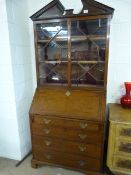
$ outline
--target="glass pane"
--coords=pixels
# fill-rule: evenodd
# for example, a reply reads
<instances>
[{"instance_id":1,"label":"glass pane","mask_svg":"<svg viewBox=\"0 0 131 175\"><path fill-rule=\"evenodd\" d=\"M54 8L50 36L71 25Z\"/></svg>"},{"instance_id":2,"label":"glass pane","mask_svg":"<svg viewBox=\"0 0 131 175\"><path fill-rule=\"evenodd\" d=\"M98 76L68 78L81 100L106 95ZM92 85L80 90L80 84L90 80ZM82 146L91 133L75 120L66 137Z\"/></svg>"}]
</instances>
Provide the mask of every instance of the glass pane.
<instances>
[{"instance_id":1,"label":"glass pane","mask_svg":"<svg viewBox=\"0 0 131 175\"><path fill-rule=\"evenodd\" d=\"M39 62L46 61L67 61L67 53L68 51L67 46L67 42L63 41L65 42L59 42L57 45L57 42L53 42L53 41L47 44L43 43L44 44L38 44L38 56Z\"/></svg>"},{"instance_id":2,"label":"glass pane","mask_svg":"<svg viewBox=\"0 0 131 175\"><path fill-rule=\"evenodd\" d=\"M72 84L74 84L78 86L81 85L90 85L88 84L97 85L103 85L104 77L104 65L95 63L97 64L80 63L72 63L71 70L71 80Z\"/></svg>"},{"instance_id":3,"label":"glass pane","mask_svg":"<svg viewBox=\"0 0 131 175\"><path fill-rule=\"evenodd\" d=\"M40 80L40 85L43 85L48 83L57 84L66 84L67 82L67 63L60 64L58 63L50 63L46 64L42 63L39 66L39 72L40 78L39 76Z\"/></svg>"},{"instance_id":4,"label":"glass pane","mask_svg":"<svg viewBox=\"0 0 131 175\"><path fill-rule=\"evenodd\" d=\"M40 77L39 76L41 85L42 84L45 83L67 83L67 57L68 53L67 38L67 23L65 22L62 22L58 23L37 24L37 28L38 48L38 60L40 65L39 69Z\"/></svg>"},{"instance_id":5,"label":"glass pane","mask_svg":"<svg viewBox=\"0 0 131 175\"><path fill-rule=\"evenodd\" d=\"M76 21L72 22L72 24L71 35L78 36L82 34L87 35L91 35L106 36L107 32L107 19L95 19L93 20L89 20L85 21L85 20Z\"/></svg>"},{"instance_id":6,"label":"glass pane","mask_svg":"<svg viewBox=\"0 0 131 175\"><path fill-rule=\"evenodd\" d=\"M106 47L106 43L107 25L107 19L95 19L97 20L79 21L73 21L71 25L71 62L72 66L71 79L72 84L74 84L78 86L81 84L90 85L103 85L104 83L104 67ZM76 69L76 73L74 77L74 73Z\"/></svg>"},{"instance_id":7,"label":"glass pane","mask_svg":"<svg viewBox=\"0 0 131 175\"><path fill-rule=\"evenodd\" d=\"M45 39L43 40L48 39L50 39L54 37L57 37L57 39L62 38L66 37L64 38L67 39L67 23L65 22L58 23L60 22L57 23L49 23L37 24L36 31L37 31L38 39L40 40Z\"/></svg>"}]
</instances>

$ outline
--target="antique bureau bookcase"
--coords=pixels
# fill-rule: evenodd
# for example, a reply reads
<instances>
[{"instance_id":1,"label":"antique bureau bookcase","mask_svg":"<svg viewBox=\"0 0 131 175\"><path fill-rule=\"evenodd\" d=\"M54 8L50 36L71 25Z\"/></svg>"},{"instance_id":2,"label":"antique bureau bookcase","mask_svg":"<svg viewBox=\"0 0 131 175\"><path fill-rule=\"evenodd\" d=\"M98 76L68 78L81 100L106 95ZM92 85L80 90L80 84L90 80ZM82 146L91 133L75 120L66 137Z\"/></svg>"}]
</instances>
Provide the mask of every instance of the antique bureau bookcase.
<instances>
[{"instance_id":1,"label":"antique bureau bookcase","mask_svg":"<svg viewBox=\"0 0 131 175\"><path fill-rule=\"evenodd\" d=\"M30 17L32 18L34 25L35 47L36 61L37 83L37 87L30 110L30 119L33 157L32 162L32 167L36 168L38 165L43 164L61 166L88 173L99 173L102 171L103 163L103 154L105 117L106 93L107 70L108 62L108 56L109 34L110 22L114 10L107 6L92 0L82 0L83 8L79 14L73 14L73 9L65 10L59 0L54 0Z\"/></svg>"}]
</instances>

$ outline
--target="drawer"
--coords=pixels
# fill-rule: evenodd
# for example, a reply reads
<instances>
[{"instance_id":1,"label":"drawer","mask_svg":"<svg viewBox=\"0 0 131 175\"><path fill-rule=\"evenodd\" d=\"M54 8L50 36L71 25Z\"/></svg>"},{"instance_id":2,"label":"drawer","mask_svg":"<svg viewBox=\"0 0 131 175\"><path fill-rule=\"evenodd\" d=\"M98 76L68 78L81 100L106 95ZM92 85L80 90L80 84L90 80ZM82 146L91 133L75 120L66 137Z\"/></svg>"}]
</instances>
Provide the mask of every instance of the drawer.
<instances>
[{"instance_id":1,"label":"drawer","mask_svg":"<svg viewBox=\"0 0 131 175\"><path fill-rule=\"evenodd\" d=\"M118 136L126 137L130 137L131 139L131 125L126 124L124 125L118 124L117 127L117 134L116 132L117 135L115 136L120 137Z\"/></svg>"},{"instance_id":2,"label":"drawer","mask_svg":"<svg viewBox=\"0 0 131 175\"><path fill-rule=\"evenodd\" d=\"M53 128L46 126L48 127L42 127L44 126L39 124L33 123L32 124L32 134L35 135L50 137L61 139L71 140L76 141L88 143L101 144L103 136L103 132L102 128L99 132L93 131L89 131L73 130L72 128L72 130L68 128L61 128L59 127L55 128L51 127Z\"/></svg>"},{"instance_id":3,"label":"drawer","mask_svg":"<svg viewBox=\"0 0 131 175\"><path fill-rule=\"evenodd\" d=\"M56 151L60 151L65 153L65 152L69 153L73 153L82 155L96 158L100 158L101 156L101 151L102 147L101 145L91 144L86 144L77 142L67 141L55 139L51 139L47 137L37 136L33 135L32 139L33 147L33 148L41 150L47 149L49 148L51 150Z\"/></svg>"},{"instance_id":4,"label":"drawer","mask_svg":"<svg viewBox=\"0 0 131 175\"><path fill-rule=\"evenodd\" d=\"M131 173L131 158L128 158L124 156L114 156L113 163L113 168L118 169L116 170L121 170L126 171Z\"/></svg>"},{"instance_id":5,"label":"drawer","mask_svg":"<svg viewBox=\"0 0 131 175\"><path fill-rule=\"evenodd\" d=\"M85 130L94 131L98 132L103 126L104 125L99 125L94 123L88 122L85 120L80 120L68 119L53 117L44 116L38 115L34 115L33 118L33 122L37 124L42 124L44 128L45 127L47 126L50 127L60 127L64 128L63 127L71 129L78 129Z\"/></svg>"},{"instance_id":6,"label":"drawer","mask_svg":"<svg viewBox=\"0 0 131 175\"><path fill-rule=\"evenodd\" d=\"M129 140L130 139L120 138L116 140L115 151L116 154L123 155L131 157L131 139Z\"/></svg>"},{"instance_id":7,"label":"drawer","mask_svg":"<svg viewBox=\"0 0 131 175\"><path fill-rule=\"evenodd\" d=\"M48 149L49 150L40 151L42 150L35 149L33 153L33 158L44 163L44 162L46 163L50 163L52 164L66 166L71 168L75 168L79 170L94 171L100 171L101 165L100 160L98 159L91 158L82 156L74 155L66 153L58 152L52 152L52 151Z\"/></svg>"}]
</instances>

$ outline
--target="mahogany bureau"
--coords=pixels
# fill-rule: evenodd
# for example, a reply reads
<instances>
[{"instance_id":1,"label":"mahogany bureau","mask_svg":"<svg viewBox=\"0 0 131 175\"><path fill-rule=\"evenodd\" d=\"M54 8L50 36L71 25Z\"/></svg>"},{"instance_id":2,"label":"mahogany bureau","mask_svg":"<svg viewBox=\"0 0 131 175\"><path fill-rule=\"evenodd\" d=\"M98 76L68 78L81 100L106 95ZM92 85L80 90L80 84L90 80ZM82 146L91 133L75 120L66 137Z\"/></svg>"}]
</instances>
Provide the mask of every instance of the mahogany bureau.
<instances>
[{"instance_id":1,"label":"mahogany bureau","mask_svg":"<svg viewBox=\"0 0 131 175\"><path fill-rule=\"evenodd\" d=\"M92 0L82 0L83 8L79 14L74 14L72 9L65 10L65 9L59 0L54 0L31 16L34 26L34 36L36 60L37 86L29 113L30 119L33 159L32 157L32 167L36 168L39 165L52 165L59 166L84 172L90 174L98 174L102 172L103 164L103 156L105 121L106 99L107 65L108 67L108 54L110 21L112 17L114 9L105 5Z\"/></svg>"}]
</instances>

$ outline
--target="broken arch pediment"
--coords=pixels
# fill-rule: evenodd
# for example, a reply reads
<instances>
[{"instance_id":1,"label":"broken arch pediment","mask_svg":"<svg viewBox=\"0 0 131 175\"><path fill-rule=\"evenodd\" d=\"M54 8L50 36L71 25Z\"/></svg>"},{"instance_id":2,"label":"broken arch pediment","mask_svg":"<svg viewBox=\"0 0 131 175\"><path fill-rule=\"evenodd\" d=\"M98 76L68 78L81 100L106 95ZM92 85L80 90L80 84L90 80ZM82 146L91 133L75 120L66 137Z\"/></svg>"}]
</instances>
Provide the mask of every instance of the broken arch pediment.
<instances>
[{"instance_id":1,"label":"broken arch pediment","mask_svg":"<svg viewBox=\"0 0 131 175\"><path fill-rule=\"evenodd\" d=\"M67 9L65 9L65 8L59 0L54 0L48 4L41 9L30 17L34 21L47 19L56 18L61 18L77 16L83 16L102 15L112 15L114 11L114 9L110 7L100 3L93 0L81 0L83 5L83 7L82 11L78 14L73 14L73 10ZM63 12L67 11L66 12L66 13Z\"/></svg>"}]
</instances>

